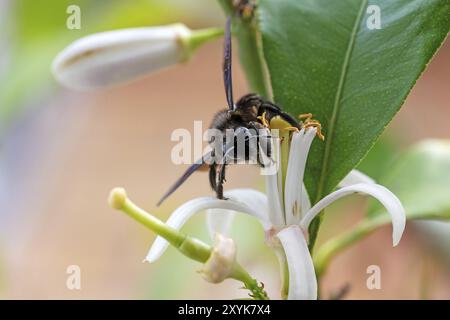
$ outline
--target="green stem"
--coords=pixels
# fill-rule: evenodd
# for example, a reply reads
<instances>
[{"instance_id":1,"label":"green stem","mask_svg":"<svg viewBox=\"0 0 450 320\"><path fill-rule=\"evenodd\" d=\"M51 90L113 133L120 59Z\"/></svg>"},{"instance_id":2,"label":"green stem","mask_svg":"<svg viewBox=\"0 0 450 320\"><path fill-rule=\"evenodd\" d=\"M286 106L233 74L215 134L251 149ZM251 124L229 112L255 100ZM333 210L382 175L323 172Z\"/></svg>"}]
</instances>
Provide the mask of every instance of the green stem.
<instances>
[{"instance_id":1,"label":"green stem","mask_svg":"<svg viewBox=\"0 0 450 320\"><path fill-rule=\"evenodd\" d=\"M288 296L289 290L289 272L287 260L284 252L283 248L276 248L275 251L277 255L279 261L281 272L281 282L282 280L281 289L281 299L286 300Z\"/></svg>"},{"instance_id":2,"label":"green stem","mask_svg":"<svg viewBox=\"0 0 450 320\"><path fill-rule=\"evenodd\" d=\"M169 226L157 218L153 216L133 203L127 196L125 190L120 188L116 188L111 191L109 198L109 203L112 208L123 211L128 215L169 242L173 246L178 249L181 253L189 258L199 262L203 264L207 262L212 252L212 248L200 240L186 235L176 229ZM260 300L269 300L268 296L264 289L263 284L259 285L257 280L252 278L246 270L235 261L230 278L243 282L245 288L251 291L251 297Z\"/></svg>"},{"instance_id":3,"label":"green stem","mask_svg":"<svg viewBox=\"0 0 450 320\"><path fill-rule=\"evenodd\" d=\"M368 235L376 229L390 221L390 216L384 215L374 219L368 220L364 220L351 230L328 241L320 247L317 253L314 257L314 264L318 280L326 270L332 258L337 254L352 244Z\"/></svg>"},{"instance_id":4,"label":"green stem","mask_svg":"<svg viewBox=\"0 0 450 320\"><path fill-rule=\"evenodd\" d=\"M272 100L271 86L268 73L262 49L261 38L255 18L247 19L243 19L234 13L234 11L231 0L218 0L225 12L225 14L233 17L233 25L235 28L235 32L239 45L239 55L241 63L250 86L251 90L256 92L262 96Z\"/></svg>"},{"instance_id":5,"label":"green stem","mask_svg":"<svg viewBox=\"0 0 450 320\"><path fill-rule=\"evenodd\" d=\"M291 133L290 131L282 129L279 134L280 138L280 144L281 174L282 198L282 202L284 205L285 194L286 192L285 187L285 183L287 175L287 172L289 160ZM284 210L284 222L287 223L286 210Z\"/></svg>"},{"instance_id":6,"label":"green stem","mask_svg":"<svg viewBox=\"0 0 450 320\"><path fill-rule=\"evenodd\" d=\"M256 27L247 22L241 22L237 24L237 36L239 44L239 52L240 60L250 86L251 90L256 92L262 96L272 100L271 86L269 85L268 74L263 55L258 32L257 32Z\"/></svg>"},{"instance_id":7,"label":"green stem","mask_svg":"<svg viewBox=\"0 0 450 320\"><path fill-rule=\"evenodd\" d=\"M125 213L151 230L168 241L173 246L186 256L201 263L205 263L208 259L211 253L211 247L197 239L188 236L169 226L140 208L134 204L130 199L126 199L121 209Z\"/></svg>"},{"instance_id":8,"label":"green stem","mask_svg":"<svg viewBox=\"0 0 450 320\"><path fill-rule=\"evenodd\" d=\"M248 272L240 265L236 263L233 270L231 277L236 280L240 281L244 284L244 288L250 291L250 297L256 300L269 300L269 297L264 289L264 285L259 283L256 279L252 278Z\"/></svg>"},{"instance_id":9,"label":"green stem","mask_svg":"<svg viewBox=\"0 0 450 320\"><path fill-rule=\"evenodd\" d=\"M366 219L361 222L351 230L334 238L329 240L319 248L318 252L314 257L314 265L318 279L326 270L333 257L343 250L359 240L367 236L380 227L391 222L390 216L386 213L380 213L374 217ZM408 213L407 220L434 219L438 219L443 217L435 216L430 216L429 214L420 212L413 213Z\"/></svg>"},{"instance_id":10,"label":"green stem","mask_svg":"<svg viewBox=\"0 0 450 320\"><path fill-rule=\"evenodd\" d=\"M196 49L205 43L216 38L223 36L224 32L225 31L221 28L209 28L205 29L202 29L193 31L189 38L187 40L187 44L191 53Z\"/></svg>"},{"instance_id":11,"label":"green stem","mask_svg":"<svg viewBox=\"0 0 450 320\"><path fill-rule=\"evenodd\" d=\"M309 230L309 243L308 248L312 255L314 248L317 238L320 226L322 222L324 213L323 209L313 220L310 225Z\"/></svg>"}]
</instances>

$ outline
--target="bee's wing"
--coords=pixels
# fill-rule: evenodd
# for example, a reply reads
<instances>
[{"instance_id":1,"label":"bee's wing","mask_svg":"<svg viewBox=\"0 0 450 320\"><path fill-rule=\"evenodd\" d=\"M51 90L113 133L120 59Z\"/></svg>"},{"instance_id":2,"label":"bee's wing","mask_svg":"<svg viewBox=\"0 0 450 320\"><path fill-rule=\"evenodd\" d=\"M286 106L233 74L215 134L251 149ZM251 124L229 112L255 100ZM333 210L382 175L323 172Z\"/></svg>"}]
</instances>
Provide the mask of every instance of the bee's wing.
<instances>
[{"instance_id":1,"label":"bee's wing","mask_svg":"<svg viewBox=\"0 0 450 320\"><path fill-rule=\"evenodd\" d=\"M211 151L204 155L204 156L189 167L184 173L172 186L162 197L158 202L156 206L160 206L164 200L165 200L183 184L193 173L202 167L202 166L207 165L206 161L208 161L211 157Z\"/></svg>"},{"instance_id":2,"label":"bee's wing","mask_svg":"<svg viewBox=\"0 0 450 320\"><path fill-rule=\"evenodd\" d=\"M235 108L233 96L232 81L232 55L231 32L231 19L232 18L228 17L226 23L224 50L223 72L225 89L227 101L230 110L234 110Z\"/></svg>"}]
</instances>

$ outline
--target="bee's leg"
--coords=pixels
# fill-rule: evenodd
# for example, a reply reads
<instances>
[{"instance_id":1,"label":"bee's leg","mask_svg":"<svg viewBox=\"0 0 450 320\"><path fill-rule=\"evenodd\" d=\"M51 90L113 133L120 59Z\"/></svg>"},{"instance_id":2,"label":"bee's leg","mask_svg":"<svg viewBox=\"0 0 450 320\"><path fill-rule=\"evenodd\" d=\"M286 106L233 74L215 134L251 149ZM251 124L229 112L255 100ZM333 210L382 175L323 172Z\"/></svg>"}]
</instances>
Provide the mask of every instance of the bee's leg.
<instances>
[{"instance_id":1,"label":"bee's leg","mask_svg":"<svg viewBox=\"0 0 450 320\"><path fill-rule=\"evenodd\" d=\"M264 125L256 121L250 121L248 125L251 134L247 136L245 141L246 145L246 160L252 161L248 163L254 164L256 163L259 165L261 164L260 157L261 140L260 130L268 128ZM270 133L269 135L266 137L269 137Z\"/></svg>"},{"instance_id":2,"label":"bee's leg","mask_svg":"<svg viewBox=\"0 0 450 320\"><path fill-rule=\"evenodd\" d=\"M209 182L212 189L212 190L216 191L217 188L216 183L216 164L214 163L209 166Z\"/></svg>"},{"instance_id":3,"label":"bee's leg","mask_svg":"<svg viewBox=\"0 0 450 320\"><path fill-rule=\"evenodd\" d=\"M214 163L210 165L209 174L209 180L211 188L216 192L216 197L219 199L227 200L226 199L223 195L223 185L226 180L225 177L225 164L219 164L219 165Z\"/></svg>"},{"instance_id":4,"label":"bee's leg","mask_svg":"<svg viewBox=\"0 0 450 320\"><path fill-rule=\"evenodd\" d=\"M270 133L266 136L260 136L258 130L262 129L267 127L265 125L258 122L253 121L249 123L249 128L254 129L257 135L256 138L257 148L256 153L256 160L258 165L263 168L267 166L267 165L262 162L261 159L261 153L263 153L265 157L270 158L271 158L272 152L271 143L265 143L268 141L271 141L266 139L271 139L271 137ZM260 144L264 143L264 145Z\"/></svg>"},{"instance_id":5,"label":"bee's leg","mask_svg":"<svg viewBox=\"0 0 450 320\"><path fill-rule=\"evenodd\" d=\"M258 130L266 128L267 127L263 125L265 124L262 124L256 121L250 121L249 124L249 128L254 129L258 134ZM263 121L262 119L261 121Z\"/></svg>"},{"instance_id":6,"label":"bee's leg","mask_svg":"<svg viewBox=\"0 0 450 320\"><path fill-rule=\"evenodd\" d=\"M218 199L222 199L227 200L223 195L223 185L226 180L225 179L225 170L226 166L225 164L221 164L216 167L216 195Z\"/></svg>"},{"instance_id":7,"label":"bee's leg","mask_svg":"<svg viewBox=\"0 0 450 320\"><path fill-rule=\"evenodd\" d=\"M279 115L282 119L286 121L294 127L298 129L300 129L300 125L298 121L297 121L292 117L288 114L280 110Z\"/></svg>"},{"instance_id":8,"label":"bee's leg","mask_svg":"<svg viewBox=\"0 0 450 320\"><path fill-rule=\"evenodd\" d=\"M281 110L270 104L265 104L264 103L263 108L269 111L273 114L279 116L284 120L290 124L290 125L299 129L301 129L300 123L295 119L287 113Z\"/></svg>"},{"instance_id":9,"label":"bee's leg","mask_svg":"<svg viewBox=\"0 0 450 320\"><path fill-rule=\"evenodd\" d=\"M326 138L325 137L322 132L322 127L321 123L317 120L315 120L313 119L313 115L310 113L306 114L303 114L299 115L299 117L302 121L302 127L306 129L311 127L316 128L317 132L317 137L318 135L319 139L323 140Z\"/></svg>"}]
</instances>

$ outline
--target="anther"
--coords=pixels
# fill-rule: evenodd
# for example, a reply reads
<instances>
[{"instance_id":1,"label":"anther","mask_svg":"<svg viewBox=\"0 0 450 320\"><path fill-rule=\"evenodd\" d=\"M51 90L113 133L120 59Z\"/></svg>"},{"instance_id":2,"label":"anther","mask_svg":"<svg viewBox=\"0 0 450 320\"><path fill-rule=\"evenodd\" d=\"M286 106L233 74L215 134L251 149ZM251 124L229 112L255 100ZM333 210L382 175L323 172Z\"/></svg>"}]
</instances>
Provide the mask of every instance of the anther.
<instances>
[{"instance_id":1,"label":"anther","mask_svg":"<svg viewBox=\"0 0 450 320\"><path fill-rule=\"evenodd\" d=\"M266 111L264 111L262 115L257 117L261 122L264 126L264 127L269 128L269 124L266 118Z\"/></svg>"}]
</instances>

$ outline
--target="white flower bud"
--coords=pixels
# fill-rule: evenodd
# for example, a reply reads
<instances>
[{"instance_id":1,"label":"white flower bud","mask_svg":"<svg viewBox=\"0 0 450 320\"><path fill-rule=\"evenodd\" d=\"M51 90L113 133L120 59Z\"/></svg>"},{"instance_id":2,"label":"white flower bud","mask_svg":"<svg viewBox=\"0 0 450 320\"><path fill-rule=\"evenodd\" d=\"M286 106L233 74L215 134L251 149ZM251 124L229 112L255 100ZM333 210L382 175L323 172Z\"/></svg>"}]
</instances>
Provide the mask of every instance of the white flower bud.
<instances>
[{"instance_id":1,"label":"white flower bud","mask_svg":"<svg viewBox=\"0 0 450 320\"><path fill-rule=\"evenodd\" d=\"M229 238L227 238L220 234L216 233L215 240L215 245L212 251L211 255L200 272L205 280L212 283L220 283L231 275L236 258L236 246L233 240Z\"/></svg>"},{"instance_id":2,"label":"white flower bud","mask_svg":"<svg viewBox=\"0 0 450 320\"><path fill-rule=\"evenodd\" d=\"M144 76L150 73L186 60L190 52L189 39L192 33L190 29L180 23L166 26L126 29L95 34L77 40L61 52L55 59L52 66L52 70L55 77L60 83L70 88L82 90L87 90L110 86L131 81Z\"/></svg>"}]
</instances>

